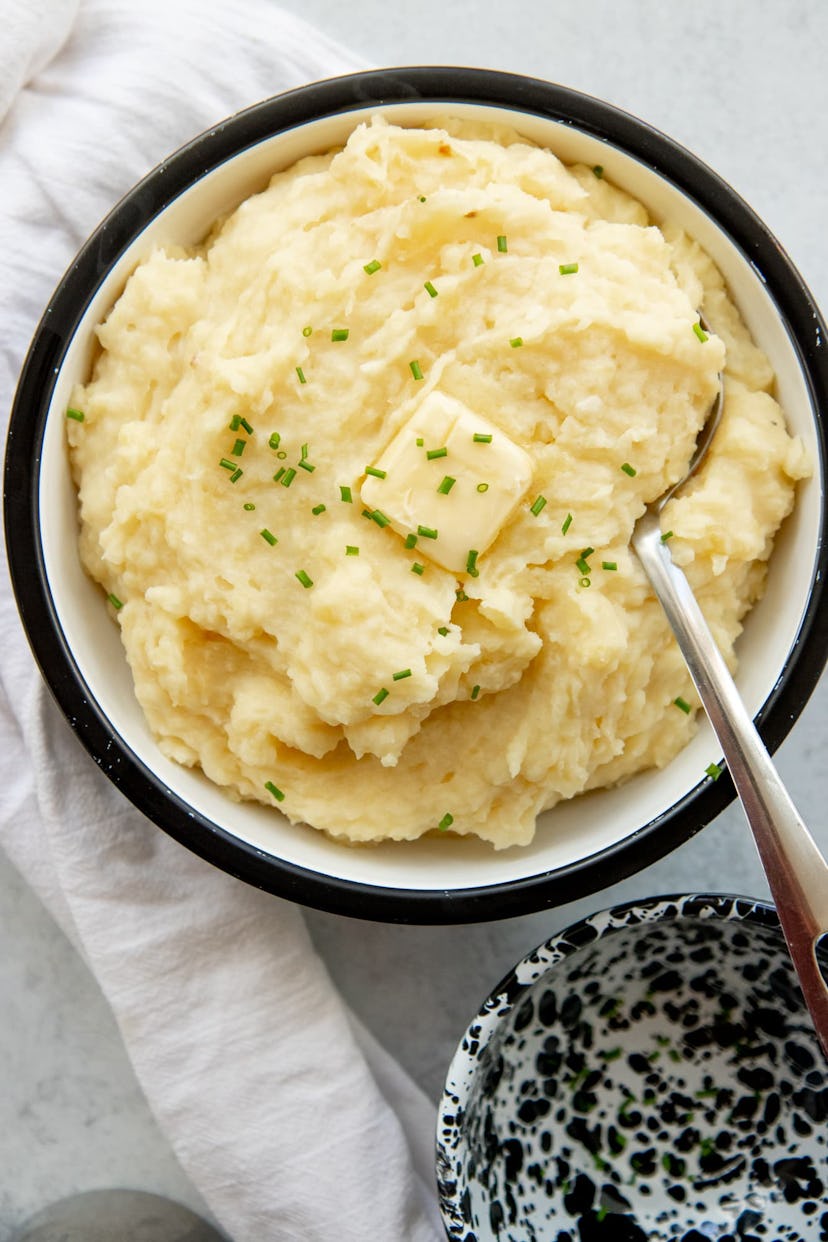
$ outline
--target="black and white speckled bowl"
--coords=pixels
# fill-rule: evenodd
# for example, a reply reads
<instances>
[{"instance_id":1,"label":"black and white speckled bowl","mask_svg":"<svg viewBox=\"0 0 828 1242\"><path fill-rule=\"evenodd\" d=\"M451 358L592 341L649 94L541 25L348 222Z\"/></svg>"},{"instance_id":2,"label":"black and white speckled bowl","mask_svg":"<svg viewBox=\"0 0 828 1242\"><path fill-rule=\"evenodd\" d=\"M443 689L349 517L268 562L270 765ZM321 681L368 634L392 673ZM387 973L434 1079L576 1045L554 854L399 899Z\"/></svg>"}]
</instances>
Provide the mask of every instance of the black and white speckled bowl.
<instances>
[{"instance_id":1,"label":"black and white speckled bowl","mask_svg":"<svg viewBox=\"0 0 828 1242\"><path fill-rule=\"evenodd\" d=\"M465 1034L448 1073L438 1124L438 1177L444 1223L451 1242L707 1242L817 1242L828 1238L828 1068L808 1018L772 906L740 897L693 895L650 899L593 915L532 952L496 987Z\"/></svg>"},{"instance_id":2,"label":"black and white speckled bowl","mask_svg":"<svg viewBox=\"0 0 828 1242\"><path fill-rule=\"evenodd\" d=\"M158 245L197 243L219 217L300 157L341 144L356 124L379 112L400 124L419 124L444 114L507 123L568 161L603 165L606 176L645 202L654 218L679 222L717 261L755 337L772 360L787 416L810 450L816 473L803 487L772 558L766 596L751 613L740 641L739 688L771 749L783 741L819 678L828 648L828 611L824 589L828 555L828 522L824 500L826 433L819 408L828 408L828 353L825 327L803 281L776 241L734 190L675 142L609 105L556 85L511 74L464 68L417 67L363 73L314 84L260 103L207 131L162 164L123 199L84 246L53 295L26 360L12 414L5 466L4 504L9 562L18 604L33 650L63 712L101 769L136 805L181 843L238 877L294 900L349 915L400 921L448 923L510 916L594 892L664 855L712 819L735 795L727 775L713 783L704 771L721 753L707 725L665 770L646 772L622 787L572 800L543 815L532 845L498 852L471 839L425 840L350 850L303 825L292 825L276 808L234 802L198 772L178 766L160 752L138 707L120 640L100 591L83 572L78 558L76 502L65 451L64 413L74 383L86 377L94 347L94 331L136 263Z\"/></svg>"}]
</instances>

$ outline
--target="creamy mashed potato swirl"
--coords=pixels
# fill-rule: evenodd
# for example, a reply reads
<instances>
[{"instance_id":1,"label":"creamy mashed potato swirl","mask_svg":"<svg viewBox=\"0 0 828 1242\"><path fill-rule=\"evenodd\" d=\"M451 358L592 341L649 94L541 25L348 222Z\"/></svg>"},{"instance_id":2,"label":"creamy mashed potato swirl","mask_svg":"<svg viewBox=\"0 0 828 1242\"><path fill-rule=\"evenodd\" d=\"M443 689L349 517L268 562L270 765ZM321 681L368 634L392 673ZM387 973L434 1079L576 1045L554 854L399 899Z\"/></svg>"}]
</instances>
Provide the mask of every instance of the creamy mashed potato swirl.
<instances>
[{"instance_id":1,"label":"creamy mashed potato swirl","mask_svg":"<svg viewBox=\"0 0 828 1242\"><path fill-rule=\"evenodd\" d=\"M499 848L531 841L538 813L562 800L670 761L692 736L697 698L660 608L628 544L643 506L683 474L724 367L727 395L722 425L702 474L664 512L664 528L730 663L743 616L761 593L772 539L808 466L771 393L773 378L707 256L680 231L652 226L644 209L588 167L570 167L508 130L448 121L429 129L402 129L378 119L356 129L342 150L298 162L245 202L195 250L159 249L137 268L98 333L101 348L89 383L72 396L85 418L66 422L80 501L82 562L111 598L142 708L164 754L201 769L234 797L271 803L291 818L351 842L415 838L434 829L477 835ZM700 309L712 332L699 332Z\"/></svg>"}]
</instances>

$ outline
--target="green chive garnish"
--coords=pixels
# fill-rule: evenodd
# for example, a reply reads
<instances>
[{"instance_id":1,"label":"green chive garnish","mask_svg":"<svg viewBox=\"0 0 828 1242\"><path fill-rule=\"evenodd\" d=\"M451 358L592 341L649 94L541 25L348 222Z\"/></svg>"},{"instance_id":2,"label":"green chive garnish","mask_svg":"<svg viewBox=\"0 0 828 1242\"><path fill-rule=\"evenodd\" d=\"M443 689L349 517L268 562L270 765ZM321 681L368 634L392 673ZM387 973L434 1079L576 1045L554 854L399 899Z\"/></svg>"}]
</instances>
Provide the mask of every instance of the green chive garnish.
<instances>
[{"instance_id":1,"label":"green chive garnish","mask_svg":"<svg viewBox=\"0 0 828 1242\"><path fill-rule=\"evenodd\" d=\"M562 535L566 534L572 523L573 519L571 512L567 514L562 525L561 530Z\"/></svg>"},{"instance_id":2,"label":"green chive garnish","mask_svg":"<svg viewBox=\"0 0 828 1242\"><path fill-rule=\"evenodd\" d=\"M416 546L417 540L417 535L412 532L407 535L405 541L404 545L406 549L412 549Z\"/></svg>"},{"instance_id":3,"label":"green chive garnish","mask_svg":"<svg viewBox=\"0 0 828 1242\"><path fill-rule=\"evenodd\" d=\"M456 590L455 594L457 602L466 602L469 598L465 590L461 587Z\"/></svg>"},{"instance_id":4,"label":"green chive garnish","mask_svg":"<svg viewBox=\"0 0 828 1242\"><path fill-rule=\"evenodd\" d=\"M453 824L454 820L453 816L450 813L446 813L442 818L437 826L439 831L445 831Z\"/></svg>"},{"instance_id":5,"label":"green chive garnish","mask_svg":"<svg viewBox=\"0 0 828 1242\"><path fill-rule=\"evenodd\" d=\"M546 498L542 495L538 495L538 496L530 507L530 512L535 516L539 515L539 514L545 506L547 502Z\"/></svg>"},{"instance_id":6,"label":"green chive garnish","mask_svg":"<svg viewBox=\"0 0 828 1242\"><path fill-rule=\"evenodd\" d=\"M349 329L345 328L336 328L332 330L331 337L332 342L339 342L346 341L349 336Z\"/></svg>"},{"instance_id":7,"label":"green chive garnish","mask_svg":"<svg viewBox=\"0 0 828 1242\"><path fill-rule=\"evenodd\" d=\"M438 291L435 287L431 281L426 281L424 285L425 290L427 291L430 297L434 298L438 296Z\"/></svg>"},{"instance_id":8,"label":"green chive garnish","mask_svg":"<svg viewBox=\"0 0 828 1242\"><path fill-rule=\"evenodd\" d=\"M66 412L66 417L75 421L82 422L85 420L85 415L83 411L73 407L69 407Z\"/></svg>"},{"instance_id":9,"label":"green chive garnish","mask_svg":"<svg viewBox=\"0 0 828 1242\"><path fill-rule=\"evenodd\" d=\"M438 535L438 531L433 528L427 527L423 525L418 525L417 532L418 535L425 538L437 539Z\"/></svg>"},{"instance_id":10,"label":"green chive garnish","mask_svg":"<svg viewBox=\"0 0 828 1242\"><path fill-rule=\"evenodd\" d=\"M238 480L243 475L243 471L238 467L230 476L230 482L235 484Z\"/></svg>"},{"instance_id":11,"label":"green chive garnish","mask_svg":"<svg viewBox=\"0 0 828 1242\"><path fill-rule=\"evenodd\" d=\"M302 329L302 333L303 337L308 337L312 334L313 330L312 326L308 325Z\"/></svg>"},{"instance_id":12,"label":"green chive garnish","mask_svg":"<svg viewBox=\"0 0 828 1242\"><path fill-rule=\"evenodd\" d=\"M582 576L579 580L579 585L583 588L589 588L591 584L591 579L587 576Z\"/></svg>"},{"instance_id":13,"label":"green chive garnish","mask_svg":"<svg viewBox=\"0 0 828 1242\"><path fill-rule=\"evenodd\" d=\"M229 429L234 432L238 430L241 424L241 416L237 414L231 417L231 421L229 425Z\"/></svg>"},{"instance_id":14,"label":"green chive garnish","mask_svg":"<svg viewBox=\"0 0 828 1242\"><path fill-rule=\"evenodd\" d=\"M316 467L311 463L305 459L301 459L298 464L298 467L306 471L311 473L315 471Z\"/></svg>"},{"instance_id":15,"label":"green chive garnish","mask_svg":"<svg viewBox=\"0 0 828 1242\"><path fill-rule=\"evenodd\" d=\"M470 699L475 700L478 698L481 688L479 684L475 684L472 689Z\"/></svg>"},{"instance_id":16,"label":"green chive garnish","mask_svg":"<svg viewBox=\"0 0 828 1242\"><path fill-rule=\"evenodd\" d=\"M386 479L387 471L371 466L367 466L365 469L365 474L380 479Z\"/></svg>"},{"instance_id":17,"label":"green chive garnish","mask_svg":"<svg viewBox=\"0 0 828 1242\"><path fill-rule=\"evenodd\" d=\"M488 490L489 486L488 482L479 482L476 489L480 493L484 493Z\"/></svg>"},{"instance_id":18,"label":"green chive garnish","mask_svg":"<svg viewBox=\"0 0 828 1242\"><path fill-rule=\"evenodd\" d=\"M378 706L389 696L389 690L383 686L373 697L373 702Z\"/></svg>"},{"instance_id":19,"label":"green chive garnish","mask_svg":"<svg viewBox=\"0 0 828 1242\"><path fill-rule=\"evenodd\" d=\"M582 555L576 562L576 566L582 575L586 575L590 573L591 568L585 558Z\"/></svg>"},{"instance_id":20,"label":"green chive garnish","mask_svg":"<svg viewBox=\"0 0 828 1242\"><path fill-rule=\"evenodd\" d=\"M425 567L423 564L415 562L411 567L411 571L421 577L424 573Z\"/></svg>"},{"instance_id":21,"label":"green chive garnish","mask_svg":"<svg viewBox=\"0 0 828 1242\"><path fill-rule=\"evenodd\" d=\"M437 492L441 494L449 494L456 482L455 478L451 476L444 476L444 477L437 489Z\"/></svg>"},{"instance_id":22,"label":"green chive garnish","mask_svg":"<svg viewBox=\"0 0 828 1242\"><path fill-rule=\"evenodd\" d=\"M466 568L466 572L470 574L470 576L475 577L479 576L479 571L476 565L477 559L479 554L477 550L470 550L467 557Z\"/></svg>"},{"instance_id":23,"label":"green chive garnish","mask_svg":"<svg viewBox=\"0 0 828 1242\"><path fill-rule=\"evenodd\" d=\"M447 455L447 446L442 447L434 450L428 450L426 454L427 460L433 460L448 456Z\"/></svg>"},{"instance_id":24,"label":"green chive garnish","mask_svg":"<svg viewBox=\"0 0 828 1242\"><path fill-rule=\"evenodd\" d=\"M473 442L480 443L491 443L493 438L492 433L474 433L473 438Z\"/></svg>"},{"instance_id":25,"label":"green chive garnish","mask_svg":"<svg viewBox=\"0 0 828 1242\"><path fill-rule=\"evenodd\" d=\"M517 348L523 346L523 338L518 336L510 340L510 346L513 348Z\"/></svg>"},{"instance_id":26,"label":"green chive garnish","mask_svg":"<svg viewBox=\"0 0 828 1242\"><path fill-rule=\"evenodd\" d=\"M352 545L346 545L346 556L355 556L359 555L359 547Z\"/></svg>"},{"instance_id":27,"label":"green chive garnish","mask_svg":"<svg viewBox=\"0 0 828 1242\"><path fill-rule=\"evenodd\" d=\"M234 472L238 464L226 458L222 458L219 463L221 467Z\"/></svg>"},{"instance_id":28,"label":"green chive garnish","mask_svg":"<svg viewBox=\"0 0 828 1242\"><path fill-rule=\"evenodd\" d=\"M690 704L683 698L680 696L673 701L675 706L686 714L690 714L692 709Z\"/></svg>"},{"instance_id":29,"label":"green chive garnish","mask_svg":"<svg viewBox=\"0 0 828 1242\"><path fill-rule=\"evenodd\" d=\"M564 264L559 265L559 274L563 276L577 273L579 269L579 265L576 261L572 263Z\"/></svg>"},{"instance_id":30,"label":"green chive garnish","mask_svg":"<svg viewBox=\"0 0 828 1242\"><path fill-rule=\"evenodd\" d=\"M423 437L417 437L415 441L416 445L416 446L421 447L424 445L424 441Z\"/></svg>"},{"instance_id":31,"label":"green chive garnish","mask_svg":"<svg viewBox=\"0 0 828 1242\"><path fill-rule=\"evenodd\" d=\"M313 581L304 569L296 572L295 576L305 589L312 587Z\"/></svg>"},{"instance_id":32,"label":"green chive garnish","mask_svg":"<svg viewBox=\"0 0 828 1242\"><path fill-rule=\"evenodd\" d=\"M671 530L666 532L661 535L661 542L666 543L670 539L674 537L674 532Z\"/></svg>"},{"instance_id":33,"label":"green chive garnish","mask_svg":"<svg viewBox=\"0 0 828 1242\"><path fill-rule=\"evenodd\" d=\"M362 516L370 520L372 517L372 510L366 508L361 511L361 516Z\"/></svg>"},{"instance_id":34,"label":"green chive garnish","mask_svg":"<svg viewBox=\"0 0 828 1242\"><path fill-rule=\"evenodd\" d=\"M637 473L636 469L628 463L624 462L620 467L622 471L630 477L635 477Z\"/></svg>"},{"instance_id":35,"label":"green chive garnish","mask_svg":"<svg viewBox=\"0 0 828 1242\"><path fill-rule=\"evenodd\" d=\"M706 767L705 772L712 780L716 780L721 776L723 769L721 766L715 763L712 763Z\"/></svg>"},{"instance_id":36,"label":"green chive garnish","mask_svg":"<svg viewBox=\"0 0 828 1242\"><path fill-rule=\"evenodd\" d=\"M449 634L449 629L445 626L440 626L437 631L439 635L446 636Z\"/></svg>"},{"instance_id":37,"label":"green chive garnish","mask_svg":"<svg viewBox=\"0 0 828 1242\"><path fill-rule=\"evenodd\" d=\"M264 786L278 802L285 799L285 795L272 781L266 781Z\"/></svg>"},{"instance_id":38,"label":"green chive garnish","mask_svg":"<svg viewBox=\"0 0 828 1242\"><path fill-rule=\"evenodd\" d=\"M606 561L602 561L602 569L606 571L617 571L618 566L616 562Z\"/></svg>"},{"instance_id":39,"label":"green chive garnish","mask_svg":"<svg viewBox=\"0 0 828 1242\"><path fill-rule=\"evenodd\" d=\"M372 520L379 526L383 528L389 525L391 519L380 510L376 508L370 515Z\"/></svg>"},{"instance_id":40,"label":"green chive garnish","mask_svg":"<svg viewBox=\"0 0 828 1242\"><path fill-rule=\"evenodd\" d=\"M418 201L422 203L424 203L427 201L426 196L420 195L418 197Z\"/></svg>"},{"instance_id":41,"label":"green chive garnish","mask_svg":"<svg viewBox=\"0 0 828 1242\"><path fill-rule=\"evenodd\" d=\"M300 384L306 384L307 382L302 366L296 366L296 373L299 380Z\"/></svg>"},{"instance_id":42,"label":"green chive garnish","mask_svg":"<svg viewBox=\"0 0 828 1242\"><path fill-rule=\"evenodd\" d=\"M279 482L285 473L285 467L280 467L274 475L272 480L275 482Z\"/></svg>"},{"instance_id":43,"label":"green chive garnish","mask_svg":"<svg viewBox=\"0 0 828 1242\"><path fill-rule=\"evenodd\" d=\"M286 451L279 449L276 454L278 459L282 460L286 459L287 455Z\"/></svg>"},{"instance_id":44,"label":"green chive garnish","mask_svg":"<svg viewBox=\"0 0 828 1242\"><path fill-rule=\"evenodd\" d=\"M246 443L246 441L242 439L236 439L231 452L233 456L239 457L243 454Z\"/></svg>"},{"instance_id":45,"label":"green chive garnish","mask_svg":"<svg viewBox=\"0 0 828 1242\"><path fill-rule=\"evenodd\" d=\"M324 503L320 503L313 507L311 511L313 515L318 515L325 511L326 511L326 506Z\"/></svg>"},{"instance_id":46,"label":"green chive garnish","mask_svg":"<svg viewBox=\"0 0 828 1242\"><path fill-rule=\"evenodd\" d=\"M506 253L508 248L507 243L507 237L504 235L499 235L497 238L497 248L498 252L502 253Z\"/></svg>"},{"instance_id":47,"label":"green chive garnish","mask_svg":"<svg viewBox=\"0 0 828 1242\"><path fill-rule=\"evenodd\" d=\"M248 436L253 434L253 428L245 418L241 417L239 421L240 427L247 432Z\"/></svg>"},{"instance_id":48,"label":"green chive garnish","mask_svg":"<svg viewBox=\"0 0 828 1242\"><path fill-rule=\"evenodd\" d=\"M709 337L702 327L700 323L698 322L693 324L693 331L701 343L704 343L708 341Z\"/></svg>"},{"instance_id":49,"label":"green chive garnish","mask_svg":"<svg viewBox=\"0 0 828 1242\"><path fill-rule=\"evenodd\" d=\"M106 596L108 601L116 610L120 610L123 606L123 602L113 593L111 593Z\"/></svg>"},{"instance_id":50,"label":"green chive garnish","mask_svg":"<svg viewBox=\"0 0 828 1242\"><path fill-rule=\"evenodd\" d=\"M273 432L269 438L268 444L271 449L275 450L279 448L281 438L279 432Z\"/></svg>"},{"instance_id":51,"label":"green chive garnish","mask_svg":"<svg viewBox=\"0 0 828 1242\"><path fill-rule=\"evenodd\" d=\"M342 502L352 503L352 495L351 488L348 486L340 485L340 498Z\"/></svg>"},{"instance_id":52,"label":"green chive garnish","mask_svg":"<svg viewBox=\"0 0 828 1242\"><path fill-rule=\"evenodd\" d=\"M472 261L475 266L479 266L484 263L484 259L480 253L477 253L472 256Z\"/></svg>"},{"instance_id":53,"label":"green chive garnish","mask_svg":"<svg viewBox=\"0 0 828 1242\"><path fill-rule=\"evenodd\" d=\"M365 264L363 269L368 275L372 275L381 269L382 265L377 259L373 259L369 263Z\"/></svg>"},{"instance_id":54,"label":"green chive garnish","mask_svg":"<svg viewBox=\"0 0 828 1242\"><path fill-rule=\"evenodd\" d=\"M419 361L413 359L409 364L409 365L413 378L418 381L423 379L423 375Z\"/></svg>"},{"instance_id":55,"label":"green chive garnish","mask_svg":"<svg viewBox=\"0 0 828 1242\"><path fill-rule=\"evenodd\" d=\"M243 506L245 511L254 511L256 507L254 503L250 502L246 502Z\"/></svg>"},{"instance_id":56,"label":"green chive garnish","mask_svg":"<svg viewBox=\"0 0 828 1242\"><path fill-rule=\"evenodd\" d=\"M601 164L597 164L593 166L592 170L597 179L603 178L604 168Z\"/></svg>"},{"instance_id":57,"label":"green chive garnish","mask_svg":"<svg viewBox=\"0 0 828 1242\"><path fill-rule=\"evenodd\" d=\"M292 468L286 469L284 474L280 480L282 486L286 487L290 487L291 484L296 475L296 469Z\"/></svg>"},{"instance_id":58,"label":"green chive garnish","mask_svg":"<svg viewBox=\"0 0 828 1242\"><path fill-rule=\"evenodd\" d=\"M266 527L260 531L261 537L271 546L275 546L278 541L276 536L274 536Z\"/></svg>"},{"instance_id":59,"label":"green chive garnish","mask_svg":"<svg viewBox=\"0 0 828 1242\"><path fill-rule=\"evenodd\" d=\"M392 674L392 680L399 681L408 678L412 675L412 669L408 668L399 671Z\"/></svg>"}]
</instances>

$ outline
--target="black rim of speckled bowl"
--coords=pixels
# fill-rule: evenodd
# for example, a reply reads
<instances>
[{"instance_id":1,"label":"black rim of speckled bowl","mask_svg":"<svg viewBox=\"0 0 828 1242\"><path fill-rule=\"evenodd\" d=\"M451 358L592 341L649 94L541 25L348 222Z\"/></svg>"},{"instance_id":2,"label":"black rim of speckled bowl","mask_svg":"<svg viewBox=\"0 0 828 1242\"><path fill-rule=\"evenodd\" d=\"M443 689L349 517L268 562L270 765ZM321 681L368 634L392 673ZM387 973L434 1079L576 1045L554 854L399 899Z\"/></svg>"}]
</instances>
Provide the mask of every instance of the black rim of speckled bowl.
<instances>
[{"instance_id":1,"label":"black rim of speckled bowl","mask_svg":"<svg viewBox=\"0 0 828 1242\"><path fill-rule=\"evenodd\" d=\"M673 923L689 919L749 924L778 933L780 955L788 955L775 907L764 901L737 895L692 893L663 895L634 900L586 916L545 941L523 957L490 992L465 1031L450 1064L438 1110L436 1137L436 1163L439 1203L447 1235L451 1240L467 1236L462 1204L463 1190L456 1177L457 1154L448 1136L455 1136L474 1080L474 1069L495 1027L510 1016L541 979L555 971L576 952L607 937L636 928L644 929L666 922ZM807 1009L802 1001L803 1019L808 1020ZM820 1046L814 1031L814 1046Z\"/></svg>"},{"instance_id":2,"label":"black rim of speckled bowl","mask_svg":"<svg viewBox=\"0 0 828 1242\"><path fill-rule=\"evenodd\" d=\"M38 515L40 458L47 413L61 363L87 306L111 266L154 217L195 181L233 156L282 131L358 108L422 101L500 106L573 126L650 166L713 217L759 272L788 327L816 408L828 408L828 335L810 293L781 247L754 213L725 182L685 149L639 120L603 102L560 85L499 71L433 66L370 71L314 83L261 102L205 132L160 165L122 199L81 250L57 288L35 334L20 379L10 421L4 476L4 511L9 564L18 606L34 655L60 707L93 759L106 752L109 779L144 813L178 841L232 875L279 895L327 911L392 922L457 923L508 917L566 902L596 891L652 863L692 836L734 799L731 778L703 782L662 815L602 852L558 870L483 886L444 891L382 887L319 873L267 854L196 813L156 777L114 731L77 668L58 620L45 570ZM823 598L826 557L826 514L823 506L817 569L802 626L783 672L756 719L771 751L786 737L817 682L824 663L828 624ZM817 424L821 465L826 461L825 427Z\"/></svg>"}]
</instances>

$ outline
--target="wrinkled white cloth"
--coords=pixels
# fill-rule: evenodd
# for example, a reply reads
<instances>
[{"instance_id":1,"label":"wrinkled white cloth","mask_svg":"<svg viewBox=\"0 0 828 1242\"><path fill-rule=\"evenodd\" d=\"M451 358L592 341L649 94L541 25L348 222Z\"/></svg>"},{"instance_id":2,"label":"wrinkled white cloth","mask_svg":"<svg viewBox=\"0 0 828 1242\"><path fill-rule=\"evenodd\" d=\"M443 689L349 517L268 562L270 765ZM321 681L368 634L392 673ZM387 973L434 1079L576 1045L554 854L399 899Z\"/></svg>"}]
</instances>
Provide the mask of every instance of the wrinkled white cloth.
<instances>
[{"instance_id":1,"label":"wrinkled white cloth","mask_svg":"<svg viewBox=\"0 0 828 1242\"><path fill-rule=\"evenodd\" d=\"M0 583L0 757L0 842L86 959L113 1009L132 1063L158 1121L219 1223L234 1242L431 1242L442 1235L433 1188L434 1107L345 1006L312 945L300 909L235 881L195 857L156 829L121 797L86 756L42 685L19 625L4 563ZM231 6L187 0L0 0L0 409L8 411L29 338L54 286L82 241L124 191L179 144L240 107L300 83L361 67L359 60L266 0L235 0Z\"/></svg>"}]
</instances>

